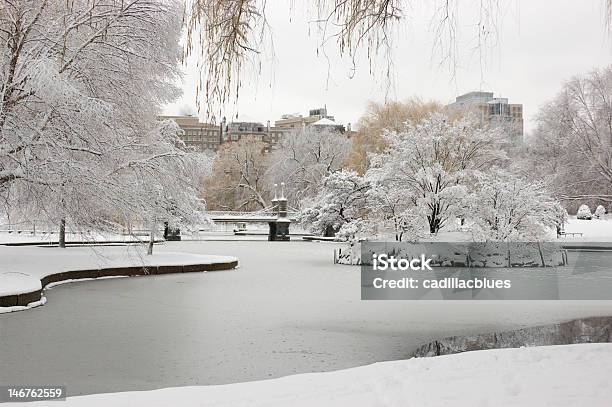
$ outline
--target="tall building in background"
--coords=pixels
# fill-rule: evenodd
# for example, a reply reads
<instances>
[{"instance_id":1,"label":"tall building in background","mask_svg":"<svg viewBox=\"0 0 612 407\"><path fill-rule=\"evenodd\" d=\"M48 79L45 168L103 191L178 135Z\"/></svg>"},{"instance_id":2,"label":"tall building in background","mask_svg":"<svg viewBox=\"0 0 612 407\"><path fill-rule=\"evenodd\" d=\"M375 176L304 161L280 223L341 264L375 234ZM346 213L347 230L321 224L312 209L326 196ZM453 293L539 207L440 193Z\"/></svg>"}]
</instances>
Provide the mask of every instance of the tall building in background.
<instances>
[{"instance_id":1,"label":"tall building in background","mask_svg":"<svg viewBox=\"0 0 612 407\"><path fill-rule=\"evenodd\" d=\"M456 111L467 112L473 112L479 115L481 123L494 127L503 127L508 135L511 143L515 146L520 145L523 141L523 104L510 104L507 98L496 98L492 92L473 91L457 97L455 102L449 105L448 108Z\"/></svg>"}]
</instances>

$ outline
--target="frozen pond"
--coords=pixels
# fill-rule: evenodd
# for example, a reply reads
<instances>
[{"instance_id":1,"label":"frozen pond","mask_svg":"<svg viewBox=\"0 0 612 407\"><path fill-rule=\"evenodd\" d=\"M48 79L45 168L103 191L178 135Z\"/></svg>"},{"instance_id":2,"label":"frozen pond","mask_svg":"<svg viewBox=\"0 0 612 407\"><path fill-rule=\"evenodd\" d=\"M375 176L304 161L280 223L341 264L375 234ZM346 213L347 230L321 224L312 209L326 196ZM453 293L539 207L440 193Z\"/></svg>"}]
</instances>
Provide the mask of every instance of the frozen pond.
<instances>
[{"instance_id":1,"label":"frozen pond","mask_svg":"<svg viewBox=\"0 0 612 407\"><path fill-rule=\"evenodd\" d=\"M171 242L155 249L161 250L238 256L241 267L235 271L141 277L82 282L58 286L46 291L47 305L25 312L0 315L0 384L66 384L70 395L160 388L173 386L217 384L264 379L297 373L333 370L406 357L416 346L431 339L448 335L482 332L564 320L577 317L612 314L612 301L480 301L361 301L359 267L332 265L334 243L243 241Z\"/></svg>"}]
</instances>

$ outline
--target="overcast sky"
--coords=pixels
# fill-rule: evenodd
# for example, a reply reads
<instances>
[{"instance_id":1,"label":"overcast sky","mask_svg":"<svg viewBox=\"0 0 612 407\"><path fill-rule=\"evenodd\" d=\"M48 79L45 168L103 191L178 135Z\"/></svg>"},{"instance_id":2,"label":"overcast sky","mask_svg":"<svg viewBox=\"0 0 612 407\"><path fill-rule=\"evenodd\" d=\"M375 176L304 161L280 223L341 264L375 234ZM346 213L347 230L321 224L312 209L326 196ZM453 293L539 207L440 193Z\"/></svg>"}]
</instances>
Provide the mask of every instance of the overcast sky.
<instances>
[{"instance_id":1,"label":"overcast sky","mask_svg":"<svg viewBox=\"0 0 612 407\"><path fill-rule=\"evenodd\" d=\"M306 1L268 0L267 12L274 38L274 57L263 57L261 75L253 70L246 75L237 108L233 105L227 107L227 118L237 115L245 118L273 122L285 113L307 114L308 110L326 105L329 113L342 123L355 123L363 112L369 100L383 101L386 94L389 99L404 100L413 96L449 103L458 95L473 90L493 91L496 96L507 97L511 103L523 103L527 131L533 127L533 118L539 107L559 91L563 81L578 73L582 73L611 63L612 49L611 34L606 32L603 18L604 0L507 0L498 12L498 31L496 43L484 48L484 58L475 50L477 42L475 25L479 1L464 0L458 12L457 68L442 62L433 45L432 7L423 0L412 2L412 8L403 12L408 17L399 24L394 35L392 80L387 82L383 73L385 61L381 55L375 62L374 74L370 73L367 59L363 56L357 60L356 73L351 77L352 66L348 58L339 59L335 44L327 45L328 61L320 52L317 57L317 45L320 41L313 24L307 24L313 13L303 5ZM176 114L196 107L195 93L198 76L195 61L192 57L184 68L183 98L165 109L167 114Z\"/></svg>"}]
</instances>

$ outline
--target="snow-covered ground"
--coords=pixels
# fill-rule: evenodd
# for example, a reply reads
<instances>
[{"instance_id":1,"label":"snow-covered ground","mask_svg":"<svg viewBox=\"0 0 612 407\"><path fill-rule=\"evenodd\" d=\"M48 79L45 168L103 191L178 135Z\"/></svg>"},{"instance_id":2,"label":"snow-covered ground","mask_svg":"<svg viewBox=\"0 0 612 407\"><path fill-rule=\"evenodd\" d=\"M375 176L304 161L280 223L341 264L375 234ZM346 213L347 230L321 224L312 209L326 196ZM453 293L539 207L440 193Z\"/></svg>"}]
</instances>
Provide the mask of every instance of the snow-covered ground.
<instances>
[{"instance_id":1,"label":"snow-covered ground","mask_svg":"<svg viewBox=\"0 0 612 407\"><path fill-rule=\"evenodd\" d=\"M480 351L454 355L380 363L341 371L295 375L272 380L213 386L181 387L139 392L110 393L67 398L62 407L121 407L144 406L150 407L255 406L305 406L376 406L463 407L485 406L496 407L538 407L542 406L609 407L612 399L612 344L582 344L574 345ZM28 406L47 406L49 402L21 403Z\"/></svg>"},{"instance_id":2,"label":"snow-covered ground","mask_svg":"<svg viewBox=\"0 0 612 407\"><path fill-rule=\"evenodd\" d=\"M153 256L146 256L144 246L94 247L71 247L64 249L52 247L38 247L32 246L20 247L0 246L0 296L12 295L36 291L41 288L41 279L48 275L66 271L121 267L199 264L234 261L234 257L208 255L174 252L161 252L154 250ZM14 309L0 306L0 312L5 312Z\"/></svg>"},{"instance_id":3,"label":"snow-covered ground","mask_svg":"<svg viewBox=\"0 0 612 407\"><path fill-rule=\"evenodd\" d=\"M4 296L32 292L36 291L41 289L41 283L40 278L35 277L28 273L11 271L0 272L0 295Z\"/></svg>"},{"instance_id":4,"label":"snow-covered ground","mask_svg":"<svg viewBox=\"0 0 612 407\"><path fill-rule=\"evenodd\" d=\"M578 220L575 216L571 216L566 223L564 229L566 233L582 233L582 236L564 236L562 240L571 241L600 242L612 242L612 218L608 217L604 219Z\"/></svg>"}]
</instances>

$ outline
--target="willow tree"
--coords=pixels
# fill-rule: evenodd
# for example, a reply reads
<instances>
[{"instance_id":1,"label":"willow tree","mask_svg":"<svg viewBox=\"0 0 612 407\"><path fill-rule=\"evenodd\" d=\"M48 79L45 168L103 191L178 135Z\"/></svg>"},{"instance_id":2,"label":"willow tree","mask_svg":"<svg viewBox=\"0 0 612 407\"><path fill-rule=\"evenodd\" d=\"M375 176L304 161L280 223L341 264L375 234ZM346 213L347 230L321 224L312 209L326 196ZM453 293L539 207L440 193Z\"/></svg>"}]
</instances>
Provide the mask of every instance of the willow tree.
<instances>
[{"instance_id":1,"label":"willow tree","mask_svg":"<svg viewBox=\"0 0 612 407\"><path fill-rule=\"evenodd\" d=\"M417 123L429 117L431 113L441 111L443 105L434 101L425 102L417 98L413 98L404 102L398 101L392 101L385 103L370 102L367 107L366 112L359 118L357 134L353 138L352 150L348 159L348 166L360 174L364 174L370 164L369 155L383 152L387 146L386 142L383 136L385 130L398 132L404 129L406 122Z\"/></svg>"}]
</instances>

